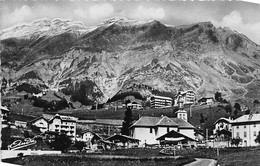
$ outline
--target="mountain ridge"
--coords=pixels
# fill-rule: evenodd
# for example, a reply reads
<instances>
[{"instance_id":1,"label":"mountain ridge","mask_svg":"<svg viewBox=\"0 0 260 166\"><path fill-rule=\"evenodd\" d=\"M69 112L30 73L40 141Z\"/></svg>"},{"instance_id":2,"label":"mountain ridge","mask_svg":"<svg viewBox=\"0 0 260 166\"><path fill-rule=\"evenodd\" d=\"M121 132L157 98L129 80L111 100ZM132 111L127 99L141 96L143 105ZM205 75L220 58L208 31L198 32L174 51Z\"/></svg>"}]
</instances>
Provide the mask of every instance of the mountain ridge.
<instances>
[{"instance_id":1,"label":"mountain ridge","mask_svg":"<svg viewBox=\"0 0 260 166\"><path fill-rule=\"evenodd\" d=\"M78 22L74 28L67 23L70 21L53 20L54 27L48 36L42 32L42 36L38 36L33 33L25 36L20 35L7 37L11 33L4 29L0 34L2 49L1 55L2 59L2 71L3 75L7 80L11 79L19 84L25 82L36 85L41 84L53 90L64 89L71 89L71 93L85 84L91 84L87 95L90 99L104 102L133 83L143 84L158 90L167 92L176 93L180 90L192 89L200 96L214 95L215 91L220 91L229 98L244 98L260 97L254 94L252 89L256 89L259 84L259 79L260 63L256 60L260 58L260 46L253 42L244 35L233 31L228 28L217 28L210 22L204 22L175 27L162 24L158 21L140 21L117 18L107 20L95 27L88 28ZM94 93L99 93L98 98L93 97ZM48 25L52 24L43 19ZM148 91L145 95L152 95ZM36 30L30 32L40 33ZM42 24L36 21L33 23ZM46 28L47 31L51 30Z\"/></svg>"}]
</instances>

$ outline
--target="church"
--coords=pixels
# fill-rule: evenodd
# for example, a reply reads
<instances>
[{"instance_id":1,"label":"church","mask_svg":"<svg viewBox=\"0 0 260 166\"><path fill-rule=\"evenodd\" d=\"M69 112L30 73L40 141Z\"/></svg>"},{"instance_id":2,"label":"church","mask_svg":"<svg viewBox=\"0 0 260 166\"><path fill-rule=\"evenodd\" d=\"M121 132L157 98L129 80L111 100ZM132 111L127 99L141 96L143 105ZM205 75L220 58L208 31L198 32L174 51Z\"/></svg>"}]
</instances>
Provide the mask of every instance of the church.
<instances>
[{"instance_id":1,"label":"church","mask_svg":"<svg viewBox=\"0 0 260 166\"><path fill-rule=\"evenodd\" d=\"M156 117L147 116L143 116L133 124L130 128L131 133L133 138L138 139L140 140L140 144L160 144L162 138L172 140L177 139L172 135L178 135L178 139L182 139L181 138L190 140L195 141L195 127L189 123L188 124L187 117L187 112L183 109L182 105L179 110L175 113L177 114L177 118L171 118L166 116ZM165 137L166 135L167 134L168 134L169 138Z\"/></svg>"}]
</instances>

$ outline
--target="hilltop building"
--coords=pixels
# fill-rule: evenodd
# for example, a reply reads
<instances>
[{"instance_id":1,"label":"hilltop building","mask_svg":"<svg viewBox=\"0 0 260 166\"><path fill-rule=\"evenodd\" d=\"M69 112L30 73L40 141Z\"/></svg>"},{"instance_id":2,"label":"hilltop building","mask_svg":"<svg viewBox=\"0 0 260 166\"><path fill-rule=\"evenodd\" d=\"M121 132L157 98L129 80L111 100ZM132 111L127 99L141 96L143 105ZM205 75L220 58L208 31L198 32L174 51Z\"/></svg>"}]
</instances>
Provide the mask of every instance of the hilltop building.
<instances>
[{"instance_id":1,"label":"hilltop building","mask_svg":"<svg viewBox=\"0 0 260 166\"><path fill-rule=\"evenodd\" d=\"M169 97L157 96L152 96L151 99L151 107L154 108L164 108L171 107L172 105L173 99Z\"/></svg>"},{"instance_id":2,"label":"hilltop building","mask_svg":"<svg viewBox=\"0 0 260 166\"><path fill-rule=\"evenodd\" d=\"M215 103L215 101L213 97L203 97L199 99L198 102L199 105L211 105Z\"/></svg>"},{"instance_id":3,"label":"hilltop building","mask_svg":"<svg viewBox=\"0 0 260 166\"><path fill-rule=\"evenodd\" d=\"M183 103L184 104L191 104L195 103L196 99L196 95L194 91L190 90L183 92L179 92L177 96L176 97L175 102L176 104L174 105L178 106L177 105L181 100Z\"/></svg>"},{"instance_id":4,"label":"hilltop building","mask_svg":"<svg viewBox=\"0 0 260 166\"><path fill-rule=\"evenodd\" d=\"M244 115L236 119L231 123L232 125L232 138L241 138L242 140L242 146L256 146L260 144L258 143L256 143L255 140L260 130L260 114L251 114L247 115Z\"/></svg>"}]
</instances>

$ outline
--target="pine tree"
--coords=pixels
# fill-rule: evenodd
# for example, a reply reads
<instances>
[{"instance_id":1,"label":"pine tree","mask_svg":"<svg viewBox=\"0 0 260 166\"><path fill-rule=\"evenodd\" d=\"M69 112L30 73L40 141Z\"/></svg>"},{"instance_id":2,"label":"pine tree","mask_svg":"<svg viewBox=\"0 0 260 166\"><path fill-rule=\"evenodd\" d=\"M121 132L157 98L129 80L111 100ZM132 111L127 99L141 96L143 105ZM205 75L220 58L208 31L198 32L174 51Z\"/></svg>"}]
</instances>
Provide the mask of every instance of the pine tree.
<instances>
[{"instance_id":1,"label":"pine tree","mask_svg":"<svg viewBox=\"0 0 260 166\"><path fill-rule=\"evenodd\" d=\"M122 125L121 134L124 135L128 135L128 136L130 135L130 131L129 127L132 125L133 119L132 113L132 109L131 107L127 107L126 112L125 110L125 115L124 120Z\"/></svg>"},{"instance_id":2,"label":"pine tree","mask_svg":"<svg viewBox=\"0 0 260 166\"><path fill-rule=\"evenodd\" d=\"M259 131L257 136L255 140L256 143L260 143L260 131Z\"/></svg>"}]
</instances>

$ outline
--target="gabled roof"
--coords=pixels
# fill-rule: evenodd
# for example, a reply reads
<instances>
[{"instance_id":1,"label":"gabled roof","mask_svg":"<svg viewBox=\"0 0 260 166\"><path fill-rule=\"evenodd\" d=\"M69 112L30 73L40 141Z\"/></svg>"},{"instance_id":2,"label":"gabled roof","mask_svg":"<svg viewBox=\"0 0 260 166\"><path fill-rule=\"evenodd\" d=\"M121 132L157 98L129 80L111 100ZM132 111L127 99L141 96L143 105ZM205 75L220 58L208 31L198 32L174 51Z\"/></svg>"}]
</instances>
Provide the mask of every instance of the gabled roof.
<instances>
[{"instance_id":1,"label":"gabled roof","mask_svg":"<svg viewBox=\"0 0 260 166\"><path fill-rule=\"evenodd\" d=\"M46 121L47 122L49 121L42 116L37 118L36 118L30 121L32 123L40 119L42 119Z\"/></svg>"},{"instance_id":2,"label":"gabled roof","mask_svg":"<svg viewBox=\"0 0 260 166\"><path fill-rule=\"evenodd\" d=\"M195 129L195 127L189 123L183 120L184 119L176 118L171 118L177 125L178 123L178 127L181 128L188 128Z\"/></svg>"},{"instance_id":3,"label":"gabled roof","mask_svg":"<svg viewBox=\"0 0 260 166\"><path fill-rule=\"evenodd\" d=\"M195 128L194 126L187 122L181 119L177 118L170 118L166 116L158 117L156 117L142 116L139 120L134 123L131 127L147 127L164 126L175 126L181 128Z\"/></svg>"},{"instance_id":4,"label":"gabled roof","mask_svg":"<svg viewBox=\"0 0 260 166\"><path fill-rule=\"evenodd\" d=\"M8 108L1 105L0 108L2 110L10 112Z\"/></svg>"},{"instance_id":5,"label":"gabled roof","mask_svg":"<svg viewBox=\"0 0 260 166\"><path fill-rule=\"evenodd\" d=\"M171 119L166 116L164 116L158 121L160 122L156 123L156 126L178 126L178 124L176 123Z\"/></svg>"},{"instance_id":6,"label":"gabled roof","mask_svg":"<svg viewBox=\"0 0 260 166\"><path fill-rule=\"evenodd\" d=\"M118 126L122 126L122 124L124 120L112 119L96 119L95 122L100 124L104 124Z\"/></svg>"},{"instance_id":7,"label":"gabled roof","mask_svg":"<svg viewBox=\"0 0 260 166\"><path fill-rule=\"evenodd\" d=\"M232 120L227 118L221 117L223 118L219 118L214 124L215 124L222 121L229 123L232 123L234 121Z\"/></svg>"},{"instance_id":8,"label":"gabled roof","mask_svg":"<svg viewBox=\"0 0 260 166\"><path fill-rule=\"evenodd\" d=\"M244 115L236 119L232 122L232 124L237 123L247 123L256 122L260 122L260 114L251 114L247 115Z\"/></svg>"},{"instance_id":9,"label":"gabled roof","mask_svg":"<svg viewBox=\"0 0 260 166\"><path fill-rule=\"evenodd\" d=\"M56 114L53 118L48 121L51 122L56 118L58 118L62 120L63 121L67 121L74 122L78 120L78 118L69 116L67 116Z\"/></svg>"},{"instance_id":10,"label":"gabled roof","mask_svg":"<svg viewBox=\"0 0 260 166\"><path fill-rule=\"evenodd\" d=\"M134 142L138 142L141 140L137 139L136 139L132 137L124 135L120 135L116 134L118 135L114 135L104 140L108 141L106 140L110 141L117 140L121 142L129 142L127 141Z\"/></svg>"},{"instance_id":11,"label":"gabled roof","mask_svg":"<svg viewBox=\"0 0 260 166\"><path fill-rule=\"evenodd\" d=\"M188 140L195 141L196 141L196 140L185 135L180 133L173 130L163 135L156 139L157 140L165 140L165 138L179 138L183 137Z\"/></svg>"}]
</instances>

